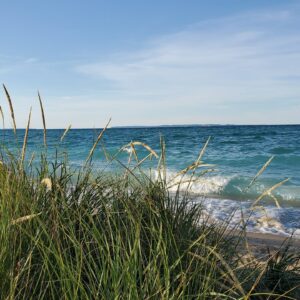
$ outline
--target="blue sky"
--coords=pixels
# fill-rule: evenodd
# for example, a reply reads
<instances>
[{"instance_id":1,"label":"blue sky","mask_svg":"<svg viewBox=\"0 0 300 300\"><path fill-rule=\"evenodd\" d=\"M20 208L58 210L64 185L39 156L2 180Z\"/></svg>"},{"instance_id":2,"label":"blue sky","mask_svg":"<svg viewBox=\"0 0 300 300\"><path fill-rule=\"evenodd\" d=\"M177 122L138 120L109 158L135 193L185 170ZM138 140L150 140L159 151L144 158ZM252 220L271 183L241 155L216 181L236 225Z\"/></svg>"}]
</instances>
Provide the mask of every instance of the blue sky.
<instances>
[{"instance_id":1,"label":"blue sky","mask_svg":"<svg viewBox=\"0 0 300 300\"><path fill-rule=\"evenodd\" d=\"M113 120L112 125L205 124L273 124L300 123L300 5L298 1L255 0L163 1L103 1L97 0L32 1L0 0L0 79L8 88L13 98L18 127L25 127L29 107L33 107L32 127L42 127L36 93L40 89L44 102L48 128L64 128L70 124L74 127L102 127L110 116ZM6 126L10 125L7 103L2 92L0 102L5 112Z\"/></svg>"}]
</instances>

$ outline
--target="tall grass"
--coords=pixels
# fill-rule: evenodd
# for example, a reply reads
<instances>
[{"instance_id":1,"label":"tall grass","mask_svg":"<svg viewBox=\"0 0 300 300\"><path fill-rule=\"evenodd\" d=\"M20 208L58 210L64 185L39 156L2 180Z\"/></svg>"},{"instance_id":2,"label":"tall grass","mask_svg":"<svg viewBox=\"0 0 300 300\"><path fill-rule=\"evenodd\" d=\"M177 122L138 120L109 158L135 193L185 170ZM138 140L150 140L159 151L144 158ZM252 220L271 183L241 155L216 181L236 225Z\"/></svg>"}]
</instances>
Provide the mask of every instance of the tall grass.
<instances>
[{"instance_id":1,"label":"tall grass","mask_svg":"<svg viewBox=\"0 0 300 300\"><path fill-rule=\"evenodd\" d=\"M241 254L242 233L233 231L225 223L217 223L205 214L201 205L191 203L187 195L179 192L174 195L169 194L166 180L165 151L161 152L158 169L161 175L155 180L140 168L145 159L150 159L157 154L147 145L136 141L129 144L133 151L127 166L123 162L124 174L111 176L104 173L99 174L93 169L92 156L108 125L101 132L89 154L85 166L79 170L72 170L66 160L60 159L58 153L54 160L48 162L47 155L43 154L37 167L30 163L27 168L19 168L24 165L29 121L20 158L2 154L6 159L0 165L0 299L280 299L299 299L299 257L285 249L269 256L264 264L253 258L245 264ZM180 173L191 171L206 165L201 161L207 142L195 162ZM150 154L140 161L136 154L136 146L144 146ZM119 161L117 157L108 156L109 160Z\"/></svg>"}]
</instances>

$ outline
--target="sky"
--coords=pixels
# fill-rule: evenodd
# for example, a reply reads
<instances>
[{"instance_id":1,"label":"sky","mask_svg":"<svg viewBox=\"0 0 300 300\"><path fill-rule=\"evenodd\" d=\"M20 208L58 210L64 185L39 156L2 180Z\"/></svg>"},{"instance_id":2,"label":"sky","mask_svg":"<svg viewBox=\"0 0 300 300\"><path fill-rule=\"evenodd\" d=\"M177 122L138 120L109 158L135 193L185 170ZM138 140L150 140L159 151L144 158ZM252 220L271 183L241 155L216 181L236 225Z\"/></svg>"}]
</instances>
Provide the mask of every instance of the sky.
<instances>
[{"instance_id":1,"label":"sky","mask_svg":"<svg viewBox=\"0 0 300 300\"><path fill-rule=\"evenodd\" d=\"M42 122L37 95L38 89L43 99L47 128L65 128L70 124L75 128L103 127L111 116L112 126L196 124L300 124L300 1L278 0L188 0L153 0L149 1L131 0L108 1L96 0L82 1L76 0L26 1L0 0L0 82L5 84L13 101L18 128L25 128L30 107L32 111L31 128L42 128ZM6 127L12 126L5 94L0 92L0 104L4 111Z\"/></svg>"}]
</instances>

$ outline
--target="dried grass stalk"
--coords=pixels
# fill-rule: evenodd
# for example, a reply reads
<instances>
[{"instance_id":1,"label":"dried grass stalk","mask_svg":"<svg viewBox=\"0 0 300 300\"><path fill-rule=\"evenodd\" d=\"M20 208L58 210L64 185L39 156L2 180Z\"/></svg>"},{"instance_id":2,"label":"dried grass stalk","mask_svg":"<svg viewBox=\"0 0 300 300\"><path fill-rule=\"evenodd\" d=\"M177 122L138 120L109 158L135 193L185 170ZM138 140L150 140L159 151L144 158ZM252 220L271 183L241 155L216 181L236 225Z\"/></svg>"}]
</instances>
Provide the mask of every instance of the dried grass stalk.
<instances>
[{"instance_id":1,"label":"dried grass stalk","mask_svg":"<svg viewBox=\"0 0 300 300\"><path fill-rule=\"evenodd\" d=\"M38 214L33 214L21 217L11 221L11 225L15 225L19 223L21 223L25 221L30 220L37 216L41 214L42 213L36 213Z\"/></svg>"},{"instance_id":2,"label":"dried grass stalk","mask_svg":"<svg viewBox=\"0 0 300 300\"><path fill-rule=\"evenodd\" d=\"M28 166L31 166L33 162L33 161L35 158L35 153L33 152L29 161Z\"/></svg>"},{"instance_id":3,"label":"dried grass stalk","mask_svg":"<svg viewBox=\"0 0 300 300\"><path fill-rule=\"evenodd\" d=\"M206 142L200 152L198 157L196 161L196 163L199 163L201 160L203 156L210 141L211 137L209 136Z\"/></svg>"},{"instance_id":4,"label":"dried grass stalk","mask_svg":"<svg viewBox=\"0 0 300 300\"><path fill-rule=\"evenodd\" d=\"M148 145L142 142L138 141L134 141L130 143L126 146L132 146L130 147L138 145L142 146L155 156L157 158L159 157L157 153Z\"/></svg>"},{"instance_id":5,"label":"dried grass stalk","mask_svg":"<svg viewBox=\"0 0 300 300\"><path fill-rule=\"evenodd\" d=\"M22 149L20 165L23 166L23 164L25 156L27 144L29 128L30 127L31 113L32 109L30 107L29 118L28 116L28 121L24 137L23 145Z\"/></svg>"},{"instance_id":6,"label":"dried grass stalk","mask_svg":"<svg viewBox=\"0 0 300 300\"><path fill-rule=\"evenodd\" d=\"M3 83L4 92L5 90L6 97L8 101L11 114L11 117L13 122L13 126L14 134L16 134L16 123L15 118L14 111L10 95L9 94L7 89Z\"/></svg>"},{"instance_id":7,"label":"dried grass stalk","mask_svg":"<svg viewBox=\"0 0 300 300\"><path fill-rule=\"evenodd\" d=\"M60 139L61 143L63 141L66 135L69 131L71 128L71 123L65 130L63 134Z\"/></svg>"},{"instance_id":8,"label":"dried grass stalk","mask_svg":"<svg viewBox=\"0 0 300 300\"><path fill-rule=\"evenodd\" d=\"M4 115L3 112L1 105L0 107L0 112L2 120L3 129L5 129Z\"/></svg>"},{"instance_id":9,"label":"dried grass stalk","mask_svg":"<svg viewBox=\"0 0 300 300\"><path fill-rule=\"evenodd\" d=\"M44 142L44 146L47 147L46 136L46 124L44 110L42 101L39 91L38 93L38 97L40 105L42 117L43 125Z\"/></svg>"},{"instance_id":10,"label":"dried grass stalk","mask_svg":"<svg viewBox=\"0 0 300 300\"><path fill-rule=\"evenodd\" d=\"M213 167L216 165L210 164L205 164L201 161L197 162L198 161L194 162L190 165L184 169L178 172L172 179L172 180L182 175L182 176L189 172L189 171L199 169L197 168L204 167Z\"/></svg>"},{"instance_id":11,"label":"dried grass stalk","mask_svg":"<svg viewBox=\"0 0 300 300\"><path fill-rule=\"evenodd\" d=\"M86 163L90 160L93 155L94 152L97 145L100 141L101 140L104 133L109 125L111 121L111 117L108 122L101 132L100 133L97 138L97 139L94 144L90 151L90 152L86 160Z\"/></svg>"},{"instance_id":12,"label":"dried grass stalk","mask_svg":"<svg viewBox=\"0 0 300 300\"><path fill-rule=\"evenodd\" d=\"M277 208L281 208L281 207L278 200L274 195L270 193L269 195L274 201L277 207Z\"/></svg>"},{"instance_id":13,"label":"dried grass stalk","mask_svg":"<svg viewBox=\"0 0 300 300\"><path fill-rule=\"evenodd\" d=\"M246 190L250 188L251 186L257 179L265 170L268 167L272 160L273 160L274 156L272 156L263 166L254 177L251 181L249 185L247 186Z\"/></svg>"},{"instance_id":14,"label":"dried grass stalk","mask_svg":"<svg viewBox=\"0 0 300 300\"><path fill-rule=\"evenodd\" d=\"M3 135L3 141L5 138L5 124L3 111L1 105L0 107L0 112L2 120L2 124L3 132L2 131Z\"/></svg>"},{"instance_id":15,"label":"dried grass stalk","mask_svg":"<svg viewBox=\"0 0 300 300\"><path fill-rule=\"evenodd\" d=\"M252 208L256 206L256 204L266 196L270 196L272 191L279 187L285 183L290 179L288 178L274 185L270 188L262 193L254 202L251 207L252 207Z\"/></svg>"},{"instance_id":16,"label":"dried grass stalk","mask_svg":"<svg viewBox=\"0 0 300 300\"><path fill-rule=\"evenodd\" d=\"M107 151L104 144L102 143L101 142L101 146L107 162L109 162L111 159L110 155Z\"/></svg>"},{"instance_id":17,"label":"dried grass stalk","mask_svg":"<svg viewBox=\"0 0 300 300\"><path fill-rule=\"evenodd\" d=\"M211 137L209 136L207 140L201 150L196 161L193 163L196 165L201 164L201 160L203 156L210 141ZM194 177L196 172L197 168L201 166L196 166L193 170L192 174L190 178L190 183L189 183L187 188L186 190L188 193L189 188L190 188ZM181 181L183 178L182 176L182 178ZM189 171L188 169L187 171Z\"/></svg>"}]
</instances>

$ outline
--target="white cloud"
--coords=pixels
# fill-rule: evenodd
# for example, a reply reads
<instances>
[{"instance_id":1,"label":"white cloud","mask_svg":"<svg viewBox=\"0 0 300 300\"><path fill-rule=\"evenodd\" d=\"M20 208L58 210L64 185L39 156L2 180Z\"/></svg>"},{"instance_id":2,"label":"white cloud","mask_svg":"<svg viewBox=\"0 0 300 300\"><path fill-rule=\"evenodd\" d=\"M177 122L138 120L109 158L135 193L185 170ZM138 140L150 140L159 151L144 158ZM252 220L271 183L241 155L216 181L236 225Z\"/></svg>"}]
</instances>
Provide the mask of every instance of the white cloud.
<instances>
[{"instance_id":1,"label":"white cloud","mask_svg":"<svg viewBox=\"0 0 300 300\"><path fill-rule=\"evenodd\" d=\"M67 57L51 61L41 54L40 58L22 56L16 57L0 55L0 75L12 93L19 126L26 127L28 106L33 105L32 127L42 127L39 105L36 96L36 88L41 91L44 101L48 127L65 127L71 122L73 127L102 127L111 115L114 125L141 125L197 123L299 123L300 83L300 21L299 16L300 6L287 9L261 11L202 21L184 28L180 31L155 37L150 40L141 40L139 49L129 52L120 51L112 54L106 60L93 58L88 61L81 57ZM5 116L9 116L8 106L4 103ZM5 120L9 124L9 117Z\"/></svg>"},{"instance_id":2,"label":"white cloud","mask_svg":"<svg viewBox=\"0 0 300 300\"><path fill-rule=\"evenodd\" d=\"M120 92L107 95L111 100L138 100L141 108L148 101L168 103L165 108L179 105L179 101L185 104L178 113L174 115L174 123L179 115L183 116L187 123L195 108L199 110L199 117L198 122L202 122L204 115L201 109L213 110L214 105L226 106L225 116L220 113L211 116L211 122L229 122L233 118L238 123L254 123L264 121L258 118L256 111L268 107L272 112L272 105L276 102L282 102L285 114L279 122L297 122L294 113L291 121L290 115L289 104L290 99L300 99L300 86L299 82L300 74L300 37L296 29L300 22L294 17L298 11L283 10L252 13L198 23L180 32L159 37L142 45L140 50L128 53L115 53L109 61L97 61L77 66L76 71L80 73L114 85ZM252 104L252 111L248 111L246 119L241 115L236 117L236 106L246 107L252 100L261 104L256 108ZM276 121L270 115L265 117L268 124Z\"/></svg>"}]
</instances>

